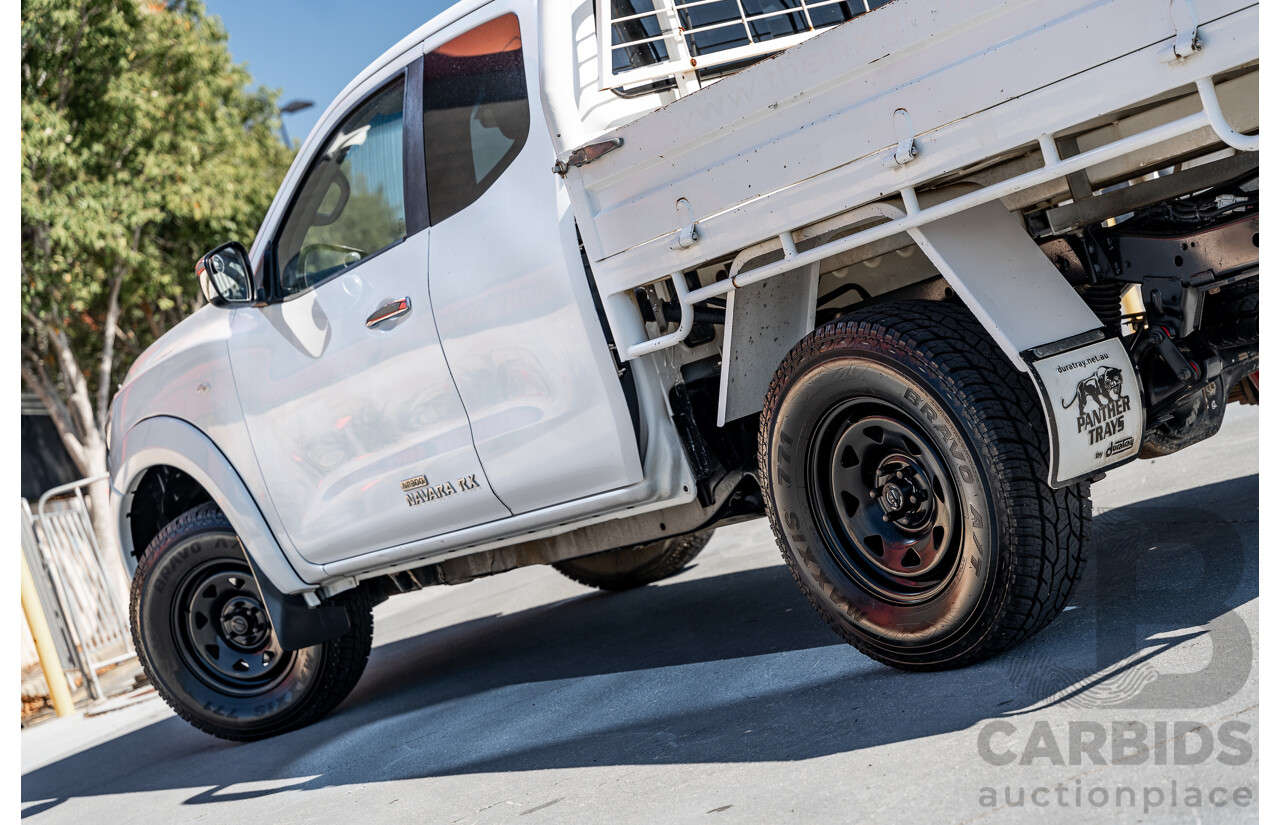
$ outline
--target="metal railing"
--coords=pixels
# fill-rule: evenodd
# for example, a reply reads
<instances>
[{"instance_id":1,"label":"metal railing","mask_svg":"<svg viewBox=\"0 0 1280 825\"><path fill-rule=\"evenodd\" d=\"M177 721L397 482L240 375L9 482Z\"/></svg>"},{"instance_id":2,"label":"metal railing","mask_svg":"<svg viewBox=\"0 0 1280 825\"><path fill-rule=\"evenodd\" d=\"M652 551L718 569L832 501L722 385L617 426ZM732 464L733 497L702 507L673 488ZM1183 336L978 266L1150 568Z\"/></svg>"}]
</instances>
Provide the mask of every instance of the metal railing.
<instances>
[{"instance_id":1,"label":"metal railing","mask_svg":"<svg viewBox=\"0 0 1280 825\"><path fill-rule=\"evenodd\" d=\"M1201 78L1195 83L1202 105L1202 110L1067 158L1060 157L1053 135L1044 134L1038 140L1043 166L929 207L919 205L915 186L907 186L894 193L902 200L902 208L881 202L851 210L851 224L866 218L883 217L889 220L801 252L797 250L794 234L804 227L792 228L775 236L783 253L782 260L742 272L746 257L741 255L731 265L728 279L690 291L680 272L669 275L682 313L677 330L648 340L621 341L627 361L677 344L690 334L695 304L722 296L732 291L898 234L1029 188L1034 187L1207 126L1211 128L1222 142L1241 151L1258 151L1260 137L1240 134L1226 122L1212 78ZM915 155L900 158L902 148L891 146L884 151L883 165L906 165ZM1009 353L1015 364L1021 363L1017 353Z\"/></svg>"},{"instance_id":2,"label":"metal railing","mask_svg":"<svg viewBox=\"0 0 1280 825\"><path fill-rule=\"evenodd\" d=\"M617 88L671 78L684 94L698 88L697 71L763 57L788 47L884 4L885 0L681 0L596 0L601 87Z\"/></svg>"},{"instance_id":3,"label":"metal railing","mask_svg":"<svg viewBox=\"0 0 1280 825\"><path fill-rule=\"evenodd\" d=\"M103 474L52 489L40 497L34 514L27 499L22 500L23 544L29 563L47 576L56 610L51 612L65 625L60 633L69 643L67 652L75 668L80 671L92 698L105 698L98 676L100 670L136 657L129 628L126 595L107 568L96 538L83 492L84 487L106 478Z\"/></svg>"}]
</instances>

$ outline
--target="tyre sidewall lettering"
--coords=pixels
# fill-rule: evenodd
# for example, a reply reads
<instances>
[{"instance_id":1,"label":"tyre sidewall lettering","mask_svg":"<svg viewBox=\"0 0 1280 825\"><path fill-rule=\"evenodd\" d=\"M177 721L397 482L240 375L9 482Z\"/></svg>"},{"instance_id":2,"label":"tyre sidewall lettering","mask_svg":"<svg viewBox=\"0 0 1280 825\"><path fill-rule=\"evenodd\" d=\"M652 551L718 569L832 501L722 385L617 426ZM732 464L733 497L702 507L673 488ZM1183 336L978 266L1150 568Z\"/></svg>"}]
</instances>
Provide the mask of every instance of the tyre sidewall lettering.
<instances>
[{"instance_id":1,"label":"tyre sidewall lettering","mask_svg":"<svg viewBox=\"0 0 1280 825\"><path fill-rule=\"evenodd\" d=\"M302 705L315 685L324 653L323 644L297 652L288 677L270 691L253 696L239 697L217 691L195 674L177 649L174 634L178 632L171 619L174 600L181 597L182 584L187 573L201 564L225 558L243 560L243 552L234 534L212 527L179 536L142 578L134 615L143 644L139 645L139 655L146 658L153 676L170 695L189 697L184 703L189 712L224 725L252 727L255 721L270 718L273 722L292 707Z\"/></svg>"},{"instance_id":2,"label":"tyre sidewall lettering","mask_svg":"<svg viewBox=\"0 0 1280 825\"><path fill-rule=\"evenodd\" d=\"M992 506L977 454L938 397L946 391L928 374L909 374L867 352L868 360L818 356L795 370L773 420L767 449L769 481L787 551L799 562L794 567L812 593L836 609L848 631L882 645L901 647L904 653L943 644L964 631L988 609L996 578L992 565L998 554L989 551ZM889 606L859 587L827 552L809 505L807 453L819 420L839 399L860 396L874 398L899 408L949 457L965 531L955 573L940 594L919 606L894 605L892 628L871 618ZM957 614L970 616L969 622L955 623Z\"/></svg>"}]
</instances>

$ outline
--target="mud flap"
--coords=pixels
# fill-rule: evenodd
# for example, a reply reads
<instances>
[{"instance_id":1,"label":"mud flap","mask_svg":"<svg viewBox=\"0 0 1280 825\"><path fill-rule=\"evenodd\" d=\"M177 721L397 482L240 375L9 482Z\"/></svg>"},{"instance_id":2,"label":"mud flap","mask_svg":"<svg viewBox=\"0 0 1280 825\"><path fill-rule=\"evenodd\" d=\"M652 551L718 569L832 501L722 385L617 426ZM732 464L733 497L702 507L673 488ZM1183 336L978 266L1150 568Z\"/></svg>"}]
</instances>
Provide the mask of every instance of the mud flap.
<instances>
[{"instance_id":1,"label":"mud flap","mask_svg":"<svg viewBox=\"0 0 1280 825\"><path fill-rule=\"evenodd\" d=\"M252 555L245 551L245 556L249 564L280 647L285 651L298 650L328 641L349 632L351 628L350 618L343 607L331 604L323 604L312 609L300 594L284 594L263 573Z\"/></svg>"},{"instance_id":2,"label":"mud flap","mask_svg":"<svg viewBox=\"0 0 1280 825\"><path fill-rule=\"evenodd\" d=\"M1144 425L1144 411L1137 377L1120 339L1106 337L1098 318L1029 236L1021 218L996 200L909 230L912 237L1017 368L1031 373L1039 393L1051 440L1051 466L1048 481L1053 487L1064 487L1137 457ZM922 205L932 205L969 188L965 184L921 198Z\"/></svg>"},{"instance_id":3,"label":"mud flap","mask_svg":"<svg viewBox=\"0 0 1280 825\"><path fill-rule=\"evenodd\" d=\"M1038 347L1024 355L1035 381L1046 415L1051 442L1051 469L1049 481L1053 487L1065 487L1135 458L1139 452L1145 422L1142 395L1136 373L1121 341L1115 337L1065 350L1052 346Z\"/></svg>"}]
</instances>

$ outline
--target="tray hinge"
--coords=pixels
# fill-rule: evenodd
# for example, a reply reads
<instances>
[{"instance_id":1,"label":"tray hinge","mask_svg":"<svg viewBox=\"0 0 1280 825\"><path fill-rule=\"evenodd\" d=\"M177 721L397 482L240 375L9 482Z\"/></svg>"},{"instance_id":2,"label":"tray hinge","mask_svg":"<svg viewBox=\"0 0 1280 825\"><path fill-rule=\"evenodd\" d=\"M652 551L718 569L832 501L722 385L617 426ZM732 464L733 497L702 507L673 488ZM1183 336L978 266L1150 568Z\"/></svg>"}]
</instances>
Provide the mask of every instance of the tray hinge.
<instances>
[{"instance_id":1,"label":"tray hinge","mask_svg":"<svg viewBox=\"0 0 1280 825\"><path fill-rule=\"evenodd\" d=\"M1190 56L1204 47L1198 33L1198 24L1192 0L1170 0L1170 12L1174 28L1175 40L1173 45L1162 50L1159 54L1160 61L1164 63L1172 63Z\"/></svg>"}]
</instances>

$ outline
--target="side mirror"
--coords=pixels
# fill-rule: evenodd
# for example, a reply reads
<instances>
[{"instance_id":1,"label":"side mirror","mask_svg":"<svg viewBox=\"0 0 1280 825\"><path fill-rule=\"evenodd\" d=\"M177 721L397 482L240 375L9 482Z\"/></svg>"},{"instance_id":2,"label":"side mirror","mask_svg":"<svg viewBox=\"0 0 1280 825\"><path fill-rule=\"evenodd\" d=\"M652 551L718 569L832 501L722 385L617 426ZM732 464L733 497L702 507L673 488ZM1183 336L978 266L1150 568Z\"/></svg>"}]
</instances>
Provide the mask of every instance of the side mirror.
<instances>
[{"instance_id":1,"label":"side mirror","mask_svg":"<svg viewBox=\"0 0 1280 825\"><path fill-rule=\"evenodd\" d=\"M196 265L196 272L202 291L209 302L215 306L246 305L256 303L256 297L248 253L242 244L233 241L222 244L204 255Z\"/></svg>"}]
</instances>

